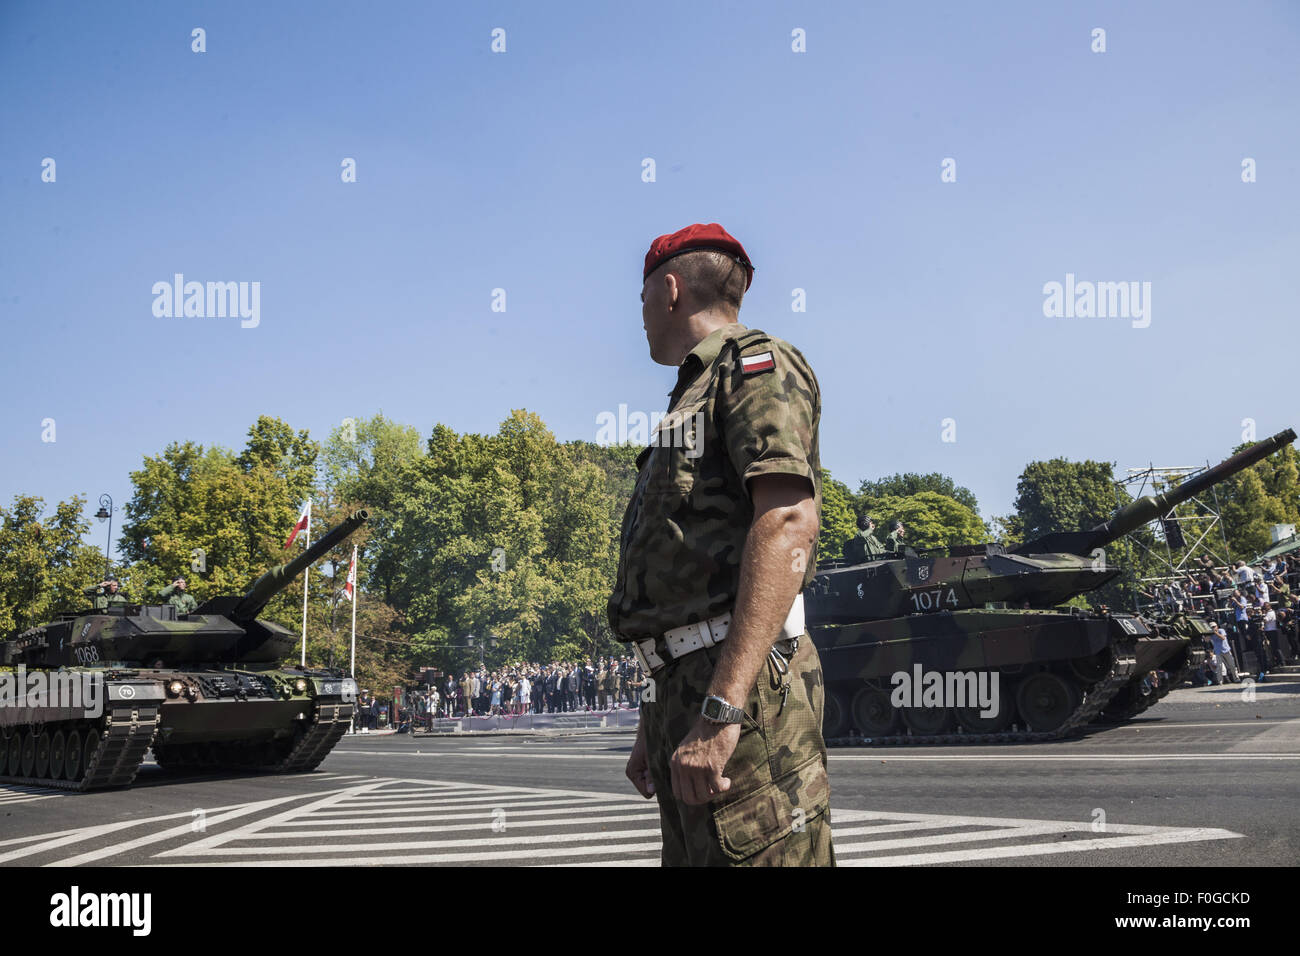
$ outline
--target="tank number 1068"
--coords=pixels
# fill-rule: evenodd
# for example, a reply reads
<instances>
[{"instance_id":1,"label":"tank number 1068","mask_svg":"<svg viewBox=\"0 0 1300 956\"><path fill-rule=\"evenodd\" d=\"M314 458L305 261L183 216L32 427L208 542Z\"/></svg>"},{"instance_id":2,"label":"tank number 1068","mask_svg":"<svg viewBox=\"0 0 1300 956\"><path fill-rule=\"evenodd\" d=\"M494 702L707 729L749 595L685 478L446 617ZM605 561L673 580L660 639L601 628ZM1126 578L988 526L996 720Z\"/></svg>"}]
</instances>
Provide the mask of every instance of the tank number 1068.
<instances>
[{"instance_id":1,"label":"tank number 1068","mask_svg":"<svg viewBox=\"0 0 1300 956\"><path fill-rule=\"evenodd\" d=\"M942 588L924 591L915 592L910 595L914 605L914 610L921 611L939 609L946 605L954 607L958 606L958 601L955 594L955 589L950 587L946 589Z\"/></svg>"}]
</instances>

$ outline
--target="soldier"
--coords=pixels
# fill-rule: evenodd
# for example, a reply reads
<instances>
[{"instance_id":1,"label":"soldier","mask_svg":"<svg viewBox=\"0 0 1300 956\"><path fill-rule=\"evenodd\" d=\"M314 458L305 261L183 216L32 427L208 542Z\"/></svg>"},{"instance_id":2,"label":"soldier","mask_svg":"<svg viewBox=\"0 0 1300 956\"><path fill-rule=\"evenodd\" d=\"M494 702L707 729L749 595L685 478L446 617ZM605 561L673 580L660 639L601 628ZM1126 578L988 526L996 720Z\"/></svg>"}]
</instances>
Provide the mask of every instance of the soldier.
<instances>
[{"instance_id":1,"label":"soldier","mask_svg":"<svg viewBox=\"0 0 1300 956\"><path fill-rule=\"evenodd\" d=\"M644 262L642 313L652 361L679 368L667 416L638 460L639 476L622 523L618 572L609 604L610 626L641 660L647 692L626 774L643 797L658 797L665 865L833 865L825 746L820 727L824 693L819 657L804 627L800 591L814 574L821 478L818 449L820 386L803 356L787 342L737 324L739 307L754 270L742 246L717 224L696 225L654 240Z\"/></svg>"},{"instance_id":2,"label":"soldier","mask_svg":"<svg viewBox=\"0 0 1300 956\"><path fill-rule=\"evenodd\" d=\"M82 594L93 598L93 609L100 610L115 607L125 606L130 603L125 593L120 590L119 582L115 576L111 575L98 584L84 589Z\"/></svg>"},{"instance_id":3,"label":"soldier","mask_svg":"<svg viewBox=\"0 0 1300 956\"><path fill-rule=\"evenodd\" d=\"M902 521L897 519L893 523L891 532L887 537L884 548L887 552L897 555L903 555L905 546L904 542L905 534L905 529Z\"/></svg>"},{"instance_id":4,"label":"soldier","mask_svg":"<svg viewBox=\"0 0 1300 956\"><path fill-rule=\"evenodd\" d=\"M162 598L169 604L177 608L177 615L187 615L193 613L197 606L197 601L186 590L186 582L184 578L178 577L168 586L162 589L160 593Z\"/></svg>"},{"instance_id":5,"label":"soldier","mask_svg":"<svg viewBox=\"0 0 1300 956\"><path fill-rule=\"evenodd\" d=\"M844 547L844 559L851 564L860 564L883 556L885 547L874 535L875 524L873 519L864 515L857 519L858 534L847 541Z\"/></svg>"}]
</instances>

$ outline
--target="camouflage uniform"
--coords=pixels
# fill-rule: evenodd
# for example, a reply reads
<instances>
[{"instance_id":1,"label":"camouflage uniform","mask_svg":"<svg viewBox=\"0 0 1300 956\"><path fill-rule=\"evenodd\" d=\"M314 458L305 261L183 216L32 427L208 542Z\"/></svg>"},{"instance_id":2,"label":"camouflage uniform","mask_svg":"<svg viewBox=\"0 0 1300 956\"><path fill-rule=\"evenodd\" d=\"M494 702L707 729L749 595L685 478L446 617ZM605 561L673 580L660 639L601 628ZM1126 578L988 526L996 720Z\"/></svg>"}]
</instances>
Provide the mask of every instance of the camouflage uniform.
<instances>
[{"instance_id":1,"label":"camouflage uniform","mask_svg":"<svg viewBox=\"0 0 1300 956\"><path fill-rule=\"evenodd\" d=\"M173 583L160 591L162 599L172 606L176 607L178 616L192 613L197 607L197 600L186 591L181 590Z\"/></svg>"},{"instance_id":2,"label":"camouflage uniform","mask_svg":"<svg viewBox=\"0 0 1300 956\"><path fill-rule=\"evenodd\" d=\"M102 610L110 607L125 606L129 604L128 598L120 588L115 595L103 586L98 585L83 589L82 594L93 598L93 609Z\"/></svg>"},{"instance_id":3,"label":"camouflage uniform","mask_svg":"<svg viewBox=\"0 0 1300 956\"><path fill-rule=\"evenodd\" d=\"M886 547L869 531L862 530L847 541L844 548L844 559L852 564L863 563L883 556Z\"/></svg>"},{"instance_id":4,"label":"camouflage uniform","mask_svg":"<svg viewBox=\"0 0 1300 956\"><path fill-rule=\"evenodd\" d=\"M620 563L608 610L611 627L625 642L661 636L668 629L709 619L733 608L737 597L742 555L754 513L746 482L757 475L801 475L810 481L820 515L821 483L817 433L820 411L820 387L801 353L783 341L733 323L711 333L683 361L668 413L650 446L638 457L639 477L622 523ZM669 760L694 725L724 644L685 655L654 673L642 714L649 767L660 809L664 865L832 865L825 747L821 732L824 690L817 652L806 634L789 664L789 691L783 700L770 656L743 704L747 714L736 750L724 769L732 788L701 807L677 802L672 795ZM805 556L804 585L816 571L813 554Z\"/></svg>"}]
</instances>

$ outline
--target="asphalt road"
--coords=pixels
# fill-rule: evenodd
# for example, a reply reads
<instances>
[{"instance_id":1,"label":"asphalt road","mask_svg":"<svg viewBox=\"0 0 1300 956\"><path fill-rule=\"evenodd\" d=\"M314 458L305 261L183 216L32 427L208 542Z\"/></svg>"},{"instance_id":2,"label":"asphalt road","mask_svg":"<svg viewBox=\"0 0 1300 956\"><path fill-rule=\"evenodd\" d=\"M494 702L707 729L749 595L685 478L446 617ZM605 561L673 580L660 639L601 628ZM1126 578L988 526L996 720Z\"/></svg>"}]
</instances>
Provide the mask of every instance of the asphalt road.
<instances>
[{"instance_id":1,"label":"asphalt road","mask_svg":"<svg viewBox=\"0 0 1300 956\"><path fill-rule=\"evenodd\" d=\"M214 776L175 778L147 762L131 790L77 795L0 785L0 865L266 865L415 863L437 865L656 865L658 841L657 813L631 790L622 775L632 736L621 732L548 736L412 737L347 736L316 773L294 776ZM831 750L830 764L837 862L856 865L1293 866L1300 849L1300 678L1290 674L1257 687L1254 701L1239 687L1181 689L1132 723L1055 744Z\"/></svg>"}]
</instances>

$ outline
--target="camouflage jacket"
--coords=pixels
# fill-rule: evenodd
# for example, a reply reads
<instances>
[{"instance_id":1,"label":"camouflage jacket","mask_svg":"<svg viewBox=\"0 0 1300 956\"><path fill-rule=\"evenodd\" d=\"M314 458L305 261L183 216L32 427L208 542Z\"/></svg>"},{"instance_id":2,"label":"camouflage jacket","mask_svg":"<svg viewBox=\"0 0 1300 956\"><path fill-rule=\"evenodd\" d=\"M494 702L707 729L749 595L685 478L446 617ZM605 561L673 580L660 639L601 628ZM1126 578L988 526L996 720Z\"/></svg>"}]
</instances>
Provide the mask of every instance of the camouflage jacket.
<instances>
[{"instance_id":1,"label":"camouflage jacket","mask_svg":"<svg viewBox=\"0 0 1300 956\"><path fill-rule=\"evenodd\" d=\"M742 556L753 514L747 481L759 475L785 474L805 476L813 488L818 516L821 508L821 477L818 443L821 392L811 368L797 349L782 340L736 324L712 332L691 351L681 365L667 413L637 460L639 475L622 523L618 573L607 611L612 631L625 642L657 636L671 628L707 619L731 609L736 601ZM803 556L806 586L815 572L814 554Z\"/></svg>"},{"instance_id":2,"label":"camouflage jacket","mask_svg":"<svg viewBox=\"0 0 1300 956\"><path fill-rule=\"evenodd\" d=\"M112 607L125 606L130 603L128 597L120 588L116 594L111 593L106 588L97 585L84 589L82 593L93 599L92 605L95 610L100 610Z\"/></svg>"},{"instance_id":3,"label":"camouflage jacket","mask_svg":"<svg viewBox=\"0 0 1300 956\"><path fill-rule=\"evenodd\" d=\"M161 596L167 603L177 607L177 614L190 614L197 608L197 600L187 592L179 589L173 584L162 589Z\"/></svg>"},{"instance_id":4,"label":"camouflage jacket","mask_svg":"<svg viewBox=\"0 0 1300 956\"><path fill-rule=\"evenodd\" d=\"M844 547L844 559L851 563L861 563L884 556L885 547L870 531L859 531L855 536L847 541Z\"/></svg>"}]
</instances>

